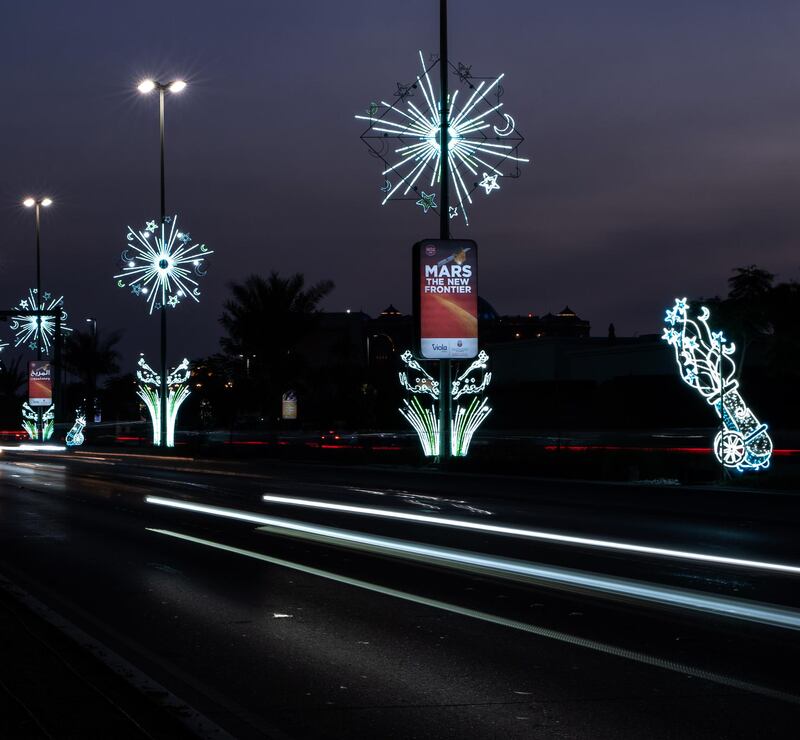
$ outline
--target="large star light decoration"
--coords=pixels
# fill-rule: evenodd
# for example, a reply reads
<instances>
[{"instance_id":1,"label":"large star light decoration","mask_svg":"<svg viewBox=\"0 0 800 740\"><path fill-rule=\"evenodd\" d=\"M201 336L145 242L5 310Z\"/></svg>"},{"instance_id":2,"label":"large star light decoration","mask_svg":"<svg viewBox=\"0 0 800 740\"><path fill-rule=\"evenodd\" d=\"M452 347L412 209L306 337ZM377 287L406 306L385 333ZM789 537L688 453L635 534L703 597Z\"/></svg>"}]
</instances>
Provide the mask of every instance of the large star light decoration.
<instances>
[{"instance_id":1,"label":"large star light decoration","mask_svg":"<svg viewBox=\"0 0 800 740\"><path fill-rule=\"evenodd\" d=\"M206 257L214 253L201 243L194 242L189 233L177 229L177 216L167 217L160 226L154 221L148 221L143 229L137 231L128 226L128 245L121 255L122 272L114 276L120 288L128 288L134 296L144 298L149 306L149 314L165 306L175 308L186 297L199 303L200 289L196 279L207 275Z\"/></svg>"},{"instance_id":2,"label":"large star light decoration","mask_svg":"<svg viewBox=\"0 0 800 740\"><path fill-rule=\"evenodd\" d=\"M62 334L73 330L65 324L68 316L63 306L63 296L55 298L50 292L43 292L41 300L37 301L37 289L33 288L28 290L28 296L20 300L14 308L26 311L42 311L40 328L38 318L34 315L19 315L11 317L9 327L14 333L15 337L14 346L18 347L24 344L31 350L36 350L39 343L44 354L49 355L55 338L55 316L59 314Z\"/></svg>"},{"instance_id":3,"label":"large star light decoration","mask_svg":"<svg viewBox=\"0 0 800 740\"><path fill-rule=\"evenodd\" d=\"M495 78L475 78L469 66L449 64L460 85L449 97L449 138L447 146L451 186L460 207L460 216L469 224L467 205L473 205L472 193L482 185L486 195L500 187L496 178L520 176L519 164L530 161L517 153L523 138L501 100L503 74ZM393 104L382 99L379 105L371 104L366 115L355 115L356 119L367 121L368 126L361 136L374 156L382 161L382 205L391 199L411 199L419 203L421 188L432 189L441 179L441 99L432 86L430 71L441 62L437 59L426 66L423 54L419 52L422 72L411 85L399 85ZM412 99L417 91L423 94L418 106Z\"/></svg>"}]
</instances>

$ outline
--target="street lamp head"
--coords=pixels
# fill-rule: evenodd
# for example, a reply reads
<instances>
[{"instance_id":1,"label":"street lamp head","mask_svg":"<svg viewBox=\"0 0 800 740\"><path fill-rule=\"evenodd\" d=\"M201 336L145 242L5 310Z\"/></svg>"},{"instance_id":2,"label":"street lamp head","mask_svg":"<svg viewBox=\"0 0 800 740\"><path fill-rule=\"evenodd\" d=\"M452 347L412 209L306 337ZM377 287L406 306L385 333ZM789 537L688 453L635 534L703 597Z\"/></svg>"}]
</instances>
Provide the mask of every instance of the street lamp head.
<instances>
[{"instance_id":1,"label":"street lamp head","mask_svg":"<svg viewBox=\"0 0 800 740\"><path fill-rule=\"evenodd\" d=\"M51 198L47 197L46 197L41 200L41 205L45 207L50 206L53 202Z\"/></svg>"},{"instance_id":2,"label":"street lamp head","mask_svg":"<svg viewBox=\"0 0 800 740\"><path fill-rule=\"evenodd\" d=\"M182 80L176 80L169 85L169 90L174 93L178 93L182 91L186 88L186 82Z\"/></svg>"},{"instance_id":3,"label":"street lamp head","mask_svg":"<svg viewBox=\"0 0 800 740\"><path fill-rule=\"evenodd\" d=\"M146 94L152 92L156 87L156 83L151 79L146 79L139 83L137 88L141 93Z\"/></svg>"},{"instance_id":4,"label":"street lamp head","mask_svg":"<svg viewBox=\"0 0 800 740\"><path fill-rule=\"evenodd\" d=\"M23 202L24 206L29 208L34 206L36 202L34 198L30 197L27 197Z\"/></svg>"}]
</instances>

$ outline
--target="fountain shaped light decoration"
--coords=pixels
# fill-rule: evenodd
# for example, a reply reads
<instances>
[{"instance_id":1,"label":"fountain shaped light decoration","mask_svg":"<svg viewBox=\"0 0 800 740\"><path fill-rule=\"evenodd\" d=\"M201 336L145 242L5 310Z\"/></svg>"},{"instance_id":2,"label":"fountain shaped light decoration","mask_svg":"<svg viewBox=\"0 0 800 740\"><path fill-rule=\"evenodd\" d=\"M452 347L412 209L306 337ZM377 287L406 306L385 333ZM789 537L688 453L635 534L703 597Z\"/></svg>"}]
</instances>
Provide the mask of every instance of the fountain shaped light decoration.
<instances>
[{"instance_id":1,"label":"fountain shaped light decoration","mask_svg":"<svg viewBox=\"0 0 800 740\"><path fill-rule=\"evenodd\" d=\"M138 383L137 394L145 404L150 414L153 431L153 444L159 447L161 439L161 377L147 363L143 357L139 357L137 375ZM179 409L182 404L190 394L188 383L190 377L189 360L185 359L167 375L167 430L166 447L174 447L174 439L175 425Z\"/></svg>"},{"instance_id":2,"label":"fountain shaped light decoration","mask_svg":"<svg viewBox=\"0 0 800 740\"><path fill-rule=\"evenodd\" d=\"M439 422L437 408L440 392L439 384L420 364L413 356L412 352L408 350L401 355L401 359L408 369L414 372L410 380L408 371L404 370L399 372L400 384L411 394L410 399L404 397L403 405L399 410L401 414L411 425L417 433L425 457L438 456L440 447L439 438Z\"/></svg>"},{"instance_id":3,"label":"fountain shaped light decoration","mask_svg":"<svg viewBox=\"0 0 800 740\"><path fill-rule=\"evenodd\" d=\"M492 411L484 394L491 381L492 374L488 370L488 354L482 349L477 358L452 382L450 390L453 412L450 422L450 454L454 457L466 457L475 432ZM399 372L400 383L410 394L410 398L404 398L400 412L416 431L425 456L438 456L440 451L438 405L440 398L440 384L422 366L409 350L400 356L407 369Z\"/></svg>"},{"instance_id":4,"label":"fountain shaped light decoration","mask_svg":"<svg viewBox=\"0 0 800 740\"><path fill-rule=\"evenodd\" d=\"M486 397L482 396L491 381L492 373L488 371L488 354L482 349L478 356L465 371L452 381L451 396L453 403L454 413L451 423L451 454L455 457L466 456L474 433L492 411Z\"/></svg>"},{"instance_id":5,"label":"fountain shaped light decoration","mask_svg":"<svg viewBox=\"0 0 800 740\"><path fill-rule=\"evenodd\" d=\"M773 447L767 425L760 422L746 404L739 391L739 384L735 379L736 367L733 357L736 345L727 342L722 331L712 331L708 324L711 312L704 305L694 319L690 317L690 306L686 299L675 299L675 305L667 310L662 338L672 347L682 380L699 393L721 418L723 428L715 435L714 452L717 459L723 466L741 471L766 469L769 465Z\"/></svg>"},{"instance_id":6,"label":"fountain shaped light decoration","mask_svg":"<svg viewBox=\"0 0 800 740\"><path fill-rule=\"evenodd\" d=\"M38 417L37 412L33 410L27 402L23 402L22 407L22 415L23 419L22 424L23 429L28 435L31 440L37 441L38 437L37 430ZM47 441L52 437L54 430L54 412L55 406L51 404L42 414L42 441Z\"/></svg>"}]
</instances>

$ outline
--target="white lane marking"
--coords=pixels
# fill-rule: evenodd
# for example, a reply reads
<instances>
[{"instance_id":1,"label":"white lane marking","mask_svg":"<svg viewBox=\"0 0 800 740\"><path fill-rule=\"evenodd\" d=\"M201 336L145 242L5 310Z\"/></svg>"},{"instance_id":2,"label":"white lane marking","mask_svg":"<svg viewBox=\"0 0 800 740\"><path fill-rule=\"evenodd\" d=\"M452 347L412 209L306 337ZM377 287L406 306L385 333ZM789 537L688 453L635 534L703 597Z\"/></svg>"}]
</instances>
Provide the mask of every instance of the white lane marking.
<instances>
[{"instance_id":1,"label":"white lane marking","mask_svg":"<svg viewBox=\"0 0 800 740\"><path fill-rule=\"evenodd\" d=\"M581 571L533 563L394 539L225 508L151 496L147 496L147 503L244 521L310 536L319 541L338 544L346 543L355 548L467 571L563 589L579 589L590 593L679 608L796 630L800 629L800 611L747 601Z\"/></svg>"},{"instance_id":2,"label":"white lane marking","mask_svg":"<svg viewBox=\"0 0 800 740\"><path fill-rule=\"evenodd\" d=\"M574 545L631 552L642 554L685 559L771 571L800 574L800 566L787 564L736 558L622 542L496 525L444 517L417 514L383 509L272 495L263 495L263 501L270 503L277 503L310 508L359 514L410 521L424 524L441 525L478 531L516 536L545 541Z\"/></svg>"},{"instance_id":3,"label":"white lane marking","mask_svg":"<svg viewBox=\"0 0 800 740\"><path fill-rule=\"evenodd\" d=\"M701 669L590 639L498 616L398 590L255 552L163 529L145 528L151 532L249 558L395 598L501 626L523 631L537 636L623 658L647 665L699 678L738 689L767 696L800 705L800 698L791 694Z\"/></svg>"}]
</instances>

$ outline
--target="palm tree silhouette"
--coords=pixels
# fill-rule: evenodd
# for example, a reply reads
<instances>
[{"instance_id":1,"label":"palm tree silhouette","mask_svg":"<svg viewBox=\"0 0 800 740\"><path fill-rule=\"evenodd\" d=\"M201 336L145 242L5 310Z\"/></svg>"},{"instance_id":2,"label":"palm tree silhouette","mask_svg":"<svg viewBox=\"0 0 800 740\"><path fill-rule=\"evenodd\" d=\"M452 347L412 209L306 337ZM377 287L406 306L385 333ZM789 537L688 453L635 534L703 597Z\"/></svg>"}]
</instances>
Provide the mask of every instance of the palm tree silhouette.
<instances>
[{"instance_id":1,"label":"palm tree silhouette","mask_svg":"<svg viewBox=\"0 0 800 740\"><path fill-rule=\"evenodd\" d=\"M299 358L293 350L299 341L313 328L319 304L335 287L331 280L323 280L306 288L304 275L298 273L284 278L274 271L267 278L253 274L240 283L230 283L231 296L224 304L224 311L219 320L228 335L219 340L223 351L232 358L239 359L246 370L246 383L258 381L257 390L263 410L272 406L271 402L291 385L296 384L301 371Z\"/></svg>"},{"instance_id":2,"label":"palm tree silhouette","mask_svg":"<svg viewBox=\"0 0 800 740\"><path fill-rule=\"evenodd\" d=\"M66 370L78 378L86 398L86 416L88 423L94 419L94 404L98 379L103 376L119 373L119 351L115 348L122 336L121 331L105 332L97 331L75 331L65 341L63 360Z\"/></svg>"}]
</instances>

